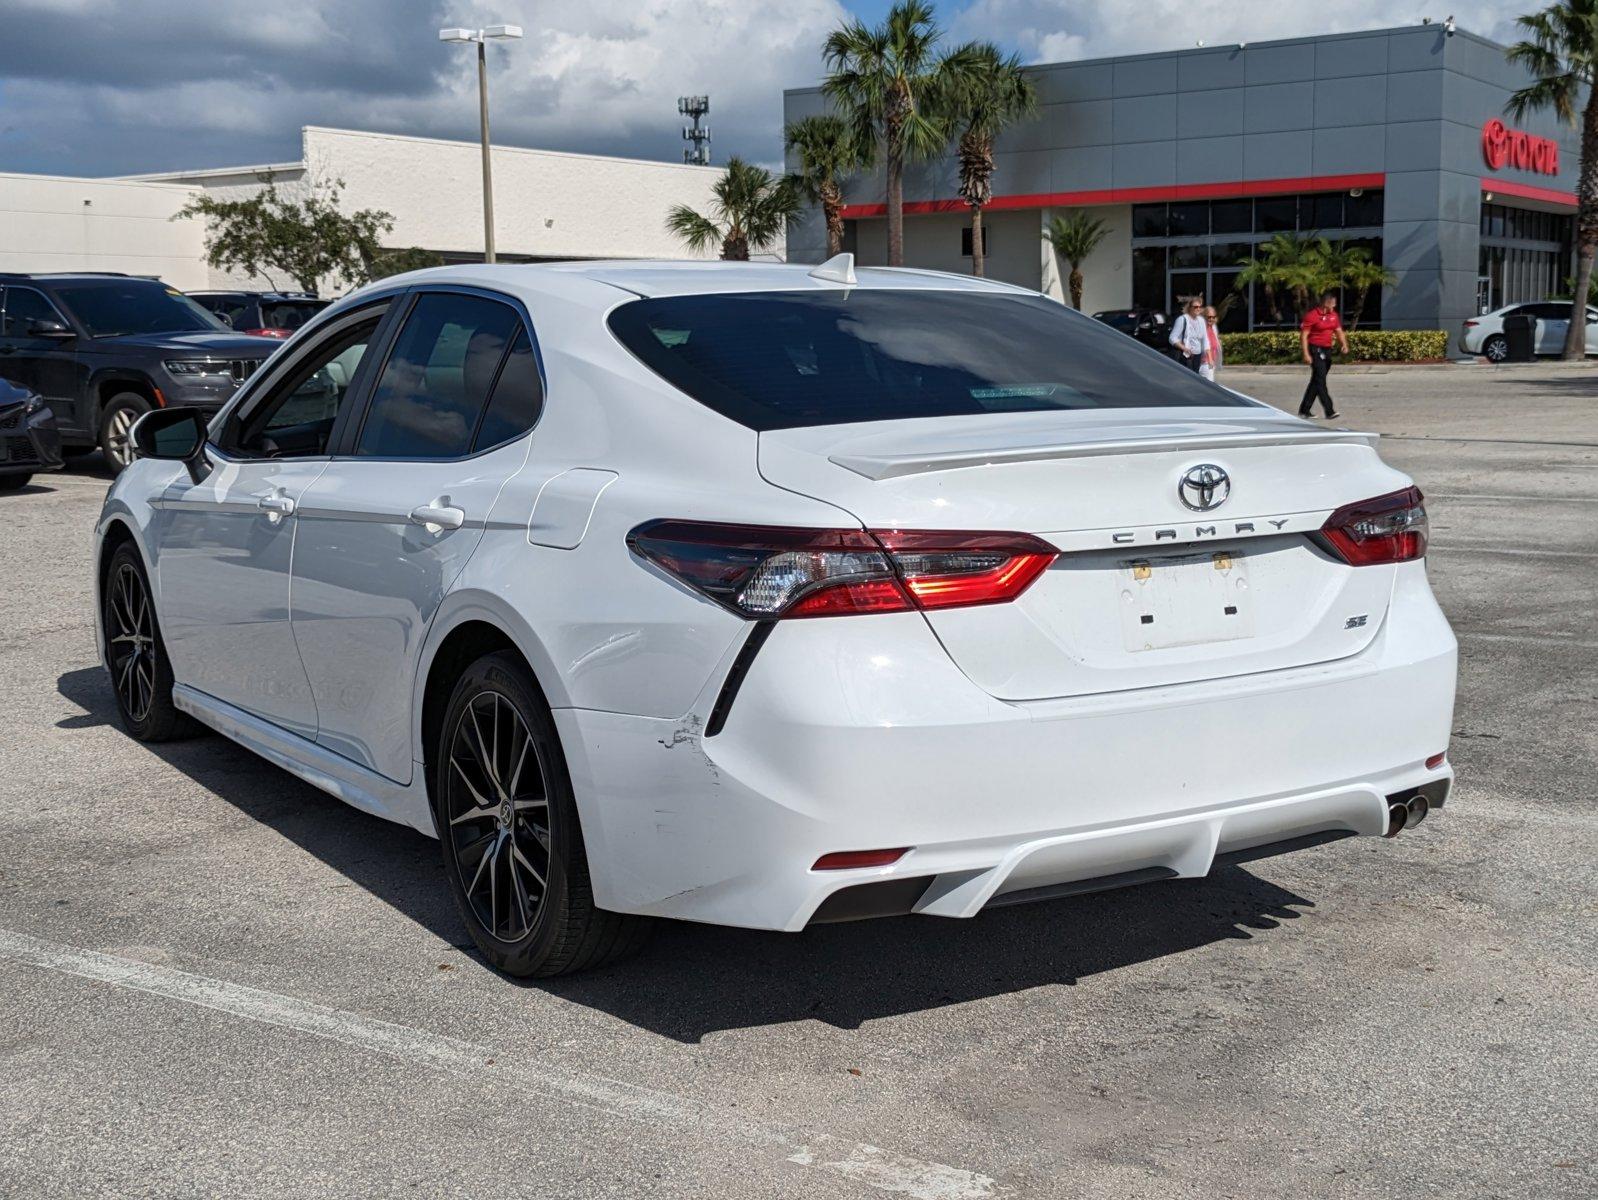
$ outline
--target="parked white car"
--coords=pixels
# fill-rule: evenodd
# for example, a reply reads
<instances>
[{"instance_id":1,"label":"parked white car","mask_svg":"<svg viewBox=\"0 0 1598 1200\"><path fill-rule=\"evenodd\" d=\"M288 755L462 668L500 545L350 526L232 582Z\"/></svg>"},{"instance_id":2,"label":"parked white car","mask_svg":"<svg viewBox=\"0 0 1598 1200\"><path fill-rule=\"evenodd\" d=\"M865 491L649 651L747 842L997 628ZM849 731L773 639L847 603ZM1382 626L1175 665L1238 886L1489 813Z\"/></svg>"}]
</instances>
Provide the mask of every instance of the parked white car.
<instances>
[{"instance_id":1,"label":"parked white car","mask_svg":"<svg viewBox=\"0 0 1598 1200\"><path fill-rule=\"evenodd\" d=\"M1483 356L1493 362L1503 362L1508 356L1508 343L1504 330L1504 319L1513 314L1524 314L1536 319L1534 351L1537 355L1558 355L1562 353L1569 326L1571 306L1568 302L1544 301L1509 305L1482 316L1463 321L1459 345L1464 353ZM1588 307L1587 314L1586 353L1598 355L1598 308Z\"/></svg>"},{"instance_id":2,"label":"parked white car","mask_svg":"<svg viewBox=\"0 0 1598 1200\"><path fill-rule=\"evenodd\" d=\"M900 913L970 918L989 907L1169 877L1202 877L1222 856L1252 857L1347 834L1396 834L1445 799L1457 645L1426 581L1426 512L1413 482L1378 459L1372 435L1315 426L1216 386L1104 325L1021 288L925 271L859 270L845 255L822 266L635 262L442 268L381 281L328 308L281 349L206 428L193 410L155 410L136 427L139 460L113 484L98 525L100 644L126 730L145 741L174 736L193 717L357 807L440 837L447 877L472 938L493 963L512 974L554 974L611 959L637 943L649 915L790 931L821 921Z\"/></svg>"}]
</instances>

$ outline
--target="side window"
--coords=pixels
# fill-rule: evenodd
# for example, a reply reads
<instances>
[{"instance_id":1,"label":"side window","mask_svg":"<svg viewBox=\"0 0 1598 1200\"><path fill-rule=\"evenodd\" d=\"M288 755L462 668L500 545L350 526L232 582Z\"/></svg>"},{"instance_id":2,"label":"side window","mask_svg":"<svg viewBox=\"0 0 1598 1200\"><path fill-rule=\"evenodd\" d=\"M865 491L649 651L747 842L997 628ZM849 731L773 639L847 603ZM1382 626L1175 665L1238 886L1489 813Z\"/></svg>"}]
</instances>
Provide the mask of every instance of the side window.
<instances>
[{"instance_id":1,"label":"side window","mask_svg":"<svg viewBox=\"0 0 1598 1200\"><path fill-rule=\"evenodd\" d=\"M543 387L536 357L526 330L522 328L518 332L494 386L487 408L473 444L474 452L494 447L519 436L536 424L543 404Z\"/></svg>"},{"instance_id":2,"label":"side window","mask_svg":"<svg viewBox=\"0 0 1598 1200\"><path fill-rule=\"evenodd\" d=\"M318 344L298 363L290 375L275 386L260 405L250 408L228 448L246 457L312 457L326 454L333 428L381 318L379 312L353 326L347 327Z\"/></svg>"},{"instance_id":3,"label":"side window","mask_svg":"<svg viewBox=\"0 0 1598 1200\"><path fill-rule=\"evenodd\" d=\"M6 289L3 324L0 328L0 336L27 338L30 323L37 320L60 321L61 317L47 299L35 289L12 286Z\"/></svg>"},{"instance_id":4,"label":"side window","mask_svg":"<svg viewBox=\"0 0 1598 1200\"><path fill-rule=\"evenodd\" d=\"M355 449L355 455L402 459L453 458L468 455L489 395L519 324L518 313L507 304L484 298L458 294L438 293L419 296L397 338L373 394Z\"/></svg>"}]
</instances>

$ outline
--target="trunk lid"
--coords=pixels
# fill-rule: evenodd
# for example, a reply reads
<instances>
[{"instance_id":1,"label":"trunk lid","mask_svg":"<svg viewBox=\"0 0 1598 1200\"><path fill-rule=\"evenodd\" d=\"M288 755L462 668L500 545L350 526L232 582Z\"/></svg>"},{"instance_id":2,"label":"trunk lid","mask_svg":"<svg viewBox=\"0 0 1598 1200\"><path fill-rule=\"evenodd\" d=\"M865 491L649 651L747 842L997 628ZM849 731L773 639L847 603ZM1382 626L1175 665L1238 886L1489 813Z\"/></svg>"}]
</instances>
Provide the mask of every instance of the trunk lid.
<instances>
[{"instance_id":1,"label":"trunk lid","mask_svg":"<svg viewBox=\"0 0 1598 1200\"><path fill-rule=\"evenodd\" d=\"M1010 531L1034 534L1061 548L1061 558L1014 603L927 612L927 620L952 658L973 681L1000 699L1020 701L1099 694L1309 665L1354 655L1374 639L1387 610L1394 574L1393 566L1349 567L1306 538L1340 505L1399 489L1409 481L1377 458L1373 435L1317 427L1263 406L1257 409L1110 410L1003 414L763 431L759 444L759 470L773 484L841 506L869 528ZM1202 465L1226 472L1225 496L1207 510L1190 509L1178 495L1183 474Z\"/></svg>"}]
</instances>

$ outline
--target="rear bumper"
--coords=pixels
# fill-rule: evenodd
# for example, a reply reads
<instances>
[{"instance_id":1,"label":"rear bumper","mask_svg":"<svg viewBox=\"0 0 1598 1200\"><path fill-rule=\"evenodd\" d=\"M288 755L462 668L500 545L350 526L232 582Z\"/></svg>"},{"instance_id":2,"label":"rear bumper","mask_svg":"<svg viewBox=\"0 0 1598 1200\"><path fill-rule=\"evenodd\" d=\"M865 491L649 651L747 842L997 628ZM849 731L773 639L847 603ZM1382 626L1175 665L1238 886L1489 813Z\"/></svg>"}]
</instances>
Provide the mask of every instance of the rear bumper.
<instances>
[{"instance_id":1,"label":"rear bumper","mask_svg":"<svg viewBox=\"0 0 1598 1200\"><path fill-rule=\"evenodd\" d=\"M686 718L674 722L568 708L556 712L577 792L598 900L607 908L734 925L795 930L849 906L828 897L858 885L904 880L896 895L918 914L964 917L1023 894L1091 881L1205 875L1218 855L1327 833L1381 834L1387 825L1387 796L1452 776L1424 762L1448 746L1456 674L1456 644L1417 563L1400 569L1392 606L1380 634L1357 656L1323 666L1104 696L1016 704L997 701L962 676L916 613L783 624L761 650L719 735L702 734L724 670ZM818 872L808 869L823 853L910 846L892 867Z\"/></svg>"}]
</instances>

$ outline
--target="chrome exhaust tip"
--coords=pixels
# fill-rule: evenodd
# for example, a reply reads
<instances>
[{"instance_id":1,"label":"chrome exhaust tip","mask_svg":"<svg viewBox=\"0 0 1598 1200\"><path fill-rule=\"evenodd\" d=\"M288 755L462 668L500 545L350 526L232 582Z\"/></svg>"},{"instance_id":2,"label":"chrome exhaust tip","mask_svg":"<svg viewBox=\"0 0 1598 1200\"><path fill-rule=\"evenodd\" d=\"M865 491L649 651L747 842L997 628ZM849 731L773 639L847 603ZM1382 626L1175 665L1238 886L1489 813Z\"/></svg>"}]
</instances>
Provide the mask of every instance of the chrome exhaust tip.
<instances>
[{"instance_id":1,"label":"chrome exhaust tip","mask_svg":"<svg viewBox=\"0 0 1598 1200\"><path fill-rule=\"evenodd\" d=\"M1407 818L1405 827L1412 827L1417 825L1429 815L1430 803L1424 795L1418 794L1408 800L1407 805Z\"/></svg>"},{"instance_id":2,"label":"chrome exhaust tip","mask_svg":"<svg viewBox=\"0 0 1598 1200\"><path fill-rule=\"evenodd\" d=\"M1408 822L1410 809L1406 803L1401 801L1393 801L1389 807L1389 819L1387 829L1384 836L1388 838L1395 838L1405 827Z\"/></svg>"}]
</instances>

